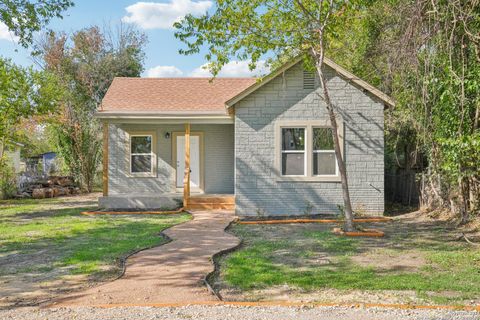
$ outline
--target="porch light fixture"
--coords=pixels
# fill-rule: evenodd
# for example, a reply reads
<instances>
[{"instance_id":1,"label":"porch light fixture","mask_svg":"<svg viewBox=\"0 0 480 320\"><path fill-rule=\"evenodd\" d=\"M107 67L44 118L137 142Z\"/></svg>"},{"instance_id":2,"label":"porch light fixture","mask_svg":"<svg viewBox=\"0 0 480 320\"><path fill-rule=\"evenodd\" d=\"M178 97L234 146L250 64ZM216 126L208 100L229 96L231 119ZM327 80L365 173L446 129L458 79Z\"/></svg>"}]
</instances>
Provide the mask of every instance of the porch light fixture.
<instances>
[{"instance_id":1,"label":"porch light fixture","mask_svg":"<svg viewBox=\"0 0 480 320\"><path fill-rule=\"evenodd\" d=\"M170 137L170 132L166 132L164 136L166 138L164 139L169 139Z\"/></svg>"}]
</instances>

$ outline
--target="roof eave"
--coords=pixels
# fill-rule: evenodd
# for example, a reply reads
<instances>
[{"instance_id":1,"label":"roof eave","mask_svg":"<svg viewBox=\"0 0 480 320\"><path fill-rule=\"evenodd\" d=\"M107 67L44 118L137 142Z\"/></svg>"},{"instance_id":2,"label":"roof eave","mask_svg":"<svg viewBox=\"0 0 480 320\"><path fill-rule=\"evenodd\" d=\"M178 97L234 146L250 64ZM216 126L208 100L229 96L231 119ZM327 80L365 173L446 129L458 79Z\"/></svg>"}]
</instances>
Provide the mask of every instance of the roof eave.
<instances>
[{"instance_id":1,"label":"roof eave","mask_svg":"<svg viewBox=\"0 0 480 320\"><path fill-rule=\"evenodd\" d=\"M225 105L227 109L234 106L238 102L258 89L268 83L279 75L295 65L303 59L303 56L297 56L297 57L286 63L275 71L262 78L257 80L257 82L253 84L232 98L225 102Z\"/></svg>"},{"instance_id":2,"label":"roof eave","mask_svg":"<svg viewBox=\"0 0 480 320\"><path fill-rule=\"evenodd\" d=\"M324 58L324 63L333 69L345 78L345 79L354 83L366 90L384 102L385 105L389 107L395 107L395 101L389 96L383 92L350 72L334 62L328 58Z\"/></svg>"},{"instance_id":3,"label":"roof eave","mask_svg":"<svg viewBox=\"0 0 480 320\"><path fill-rule=\"evenodd\" d=\"M233 118L232 116L224 113L212 112L137 112L133 112L101 111L95 113L95 117L104 121L140 121L138 122L145 121L192 121L209 122L207 121L216 122L222 122L229 123Z\"/></svg>"},{"instance_id":4,"label":"roof eave","mask_svg":"<svg viewBox=\"0 0 480 320\"><path fill-rule=\"evenodd\" d=\"M353 74L331 60L327 58L324 58L324 64L332 68L347 80L363 88L384 102L385 106L390 107L395 107L395 101L386 94ZM302 60L304 56L300 55L285 64L272 73L261 79L251 86L247 88L226 102L225 105L227 109L233 107L237 103L275 78L279 75L292 67Z\"/></svg>"}]
</instances>

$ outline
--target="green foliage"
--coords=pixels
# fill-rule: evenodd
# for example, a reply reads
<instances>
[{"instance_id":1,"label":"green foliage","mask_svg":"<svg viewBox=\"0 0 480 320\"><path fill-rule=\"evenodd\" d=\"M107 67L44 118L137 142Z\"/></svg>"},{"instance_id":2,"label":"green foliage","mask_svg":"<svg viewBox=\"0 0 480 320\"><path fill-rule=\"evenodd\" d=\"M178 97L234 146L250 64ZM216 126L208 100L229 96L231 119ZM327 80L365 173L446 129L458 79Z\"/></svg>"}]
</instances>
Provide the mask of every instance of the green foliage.
<instances>
[{"instance_id":1,"label":"green foliage","mask_svg":"<svg viewBox=\"0 0 480 320\"><path fill-rule=\"evenodd\" d=\"M0 199L8 199L12 197L16 194L17 188L16 174L15 174L13 166L8 159L4 156L4 157L0 158Z\"/></svg>"},{"instance_id":2,"label":"green foliage","mask_svg":"<svg viewBox=\"0 0 480 320\"><path fill-rule=\"evenodd\" d=\"M397 102L396 107L386 113L386 165L391 171L398 167L407 170L423 170L427 172L432 190L422 190L422 198L428 202L423 205L438 204L450 204L452 195L458 199L456 206L462 207L460 215L480 210L470 198L480 198L479 158L478 154L480 110L480 61L478 57L480 50L480 13L477 0L390 0L384 1L377 0L360 10L347 12L348 28L340 29L337 39L332 39L329 51L336 61L345 66L359 76L393 96ZM445 187L449 190L443 193L439 190ZM443 199L428 200L439 196Z\"/></svg>"},{"instance_id":3,"label":"green foliage","mask_svg":"<svg viewBox=\"0 0 480 320\"><path fill-rule=\"evenodd\" d=\"M54 112L60 96L61 92L57 79L52 73L45 71L36 71L31 68L27 69L17 66L9 60L0 58L0 158L3 154L4 148L10 143L16 139L19 133L19 123L34 116L45 115Z\"/></svg>"},{"instance_id":4,"label":"green foliage","mask_svg":"<svg viewBox=\"0 0 480 320\"><path fill-rule=\"evenodd\" d=\"M139 77L143 69L143 62L144 56L143 47L146 42L146 36L133 28L121 26L114 31L104 30L94 26L75 32L70 38L61 33L48 32L36 48L38 55L46 69L56 74L64 86L65 93L62 98L60 117L51 120L48 132L69 171L86 191L92 192L98 166L101 160L101 124L93 117L114 77L120 76L133 77Z\"/></svg>"},{"instance_id":5,"label":"green foliage","mask_svg":"<svg viewBox=\"0 0 480 320\"><path fill-rule=\"evenodd\" d=\"M102 157L101 150L102 144L100 136L101 129L100 124L96 121L92 121L91 115L87 113L77 112L75 120L70 119L71 126L64 123L55 123L51 124L51 128L55 135L55 142L60 155L70 172L78 183L88 192L92 192L93 190L97 169Z\"/></svg>"},{"instance_id":6,"label":"green foliage","mask_svg":"<svg viewBox=\"0 0 480 320\"><path fill-rule=\"evenodd\" d=\"M24 145L21 149L21 158L23 159L56 150L54 144L50 141L49 136L46 131L47 131L47 127L44 125L45 121L44 117L34 117L34 118L23 120L17 127L16 125L17 131L15 141Z\"/></svg>"},{"instance_id":7,"label":"green foliage","mask_svg":"<svg viewBox=\"0 0 480 320\"><path fill-rule=\"evenodd\" d=\"M276 66L294 56L304 53L311 57L313 50L319 51L321 45L319 29L324 27L324 34L328 37L335 37L337 30L344 22L344 12L362 6L370 1L344 1L336 0L330 5L329 1L316 1L312 0L302 1L260 0L249 1L241 0L218 0L213 13L198 17L188 15L180 22L173 24L177 30L175 36L187 45L179 52L186 55L198 53L202 47L206 46L208 50L204 58L209 62L208 67L213 75L217 75L221 68L233 58L250 61L249 67L253 70L260 59L270 55L268 62Z\"/></svg>"},{"instance_id":8,"label":"green foliage","mask_svg":"<svg viewBox=\"0 0 480 320\"><path fill-rule=\"evenodd\" d=\"M69 0L39 0L35 1L21 0L0 0L0 22L3 22L15 35L19 37L19 43L26 48L33 41L33 33L40 31L53 17L62 18L61 13L73 5L73 2Z\"/></svg>"}]
</instances>

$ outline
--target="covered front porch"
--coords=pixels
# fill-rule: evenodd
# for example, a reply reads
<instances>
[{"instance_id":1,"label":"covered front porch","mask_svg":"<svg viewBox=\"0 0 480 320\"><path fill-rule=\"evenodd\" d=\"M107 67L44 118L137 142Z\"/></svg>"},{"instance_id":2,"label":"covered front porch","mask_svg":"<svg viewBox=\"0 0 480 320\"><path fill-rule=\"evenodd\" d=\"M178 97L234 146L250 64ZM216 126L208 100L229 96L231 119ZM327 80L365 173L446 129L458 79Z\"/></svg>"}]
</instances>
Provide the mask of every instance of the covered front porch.
<instances>
[{"instance_id":1,"label":"covered front porch","mask_svg":"<svg viewBox=\"0 0 480 320\"><path fill-rule=\"evenodd\" d=\"M130 121L122 120L104 122L104 131L103 196L99 201L100 206L109 209L160 209L164 210L182 207L189 209L234 209L235 204L234 191L234 129L231 118L227 117L213 121L194 119L183 121L172 119Z\"/></svg>"}]
</instances>

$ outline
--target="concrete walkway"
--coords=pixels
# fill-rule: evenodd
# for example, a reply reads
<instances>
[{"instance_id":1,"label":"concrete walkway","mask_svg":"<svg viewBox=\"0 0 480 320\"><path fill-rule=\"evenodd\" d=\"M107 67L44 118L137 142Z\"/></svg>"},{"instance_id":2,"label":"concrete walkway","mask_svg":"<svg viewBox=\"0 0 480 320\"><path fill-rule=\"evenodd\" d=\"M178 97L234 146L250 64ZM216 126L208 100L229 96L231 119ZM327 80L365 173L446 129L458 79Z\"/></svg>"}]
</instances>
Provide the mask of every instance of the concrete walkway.
<instances>
[{"instance_id":1,"label":"concrete walkway","mask_svg":"<svg viewBox=\"0 0 480 320\"><path fill-rule=\"evenodd\" d=\"M235 246L239 243L239 239L223 231L234 218L234 211L194 211L193 220L173 227L163 232L173 240L164 245L138 253L128 259L125 275L120 279L70 295L57 301L54 305L62 305L89 306L107 304L164 303L179 303L217 300L216 297L209 292L203 282L204 277L214 269L211 258L215 253Z\"/></svg>"}]
</instances>

